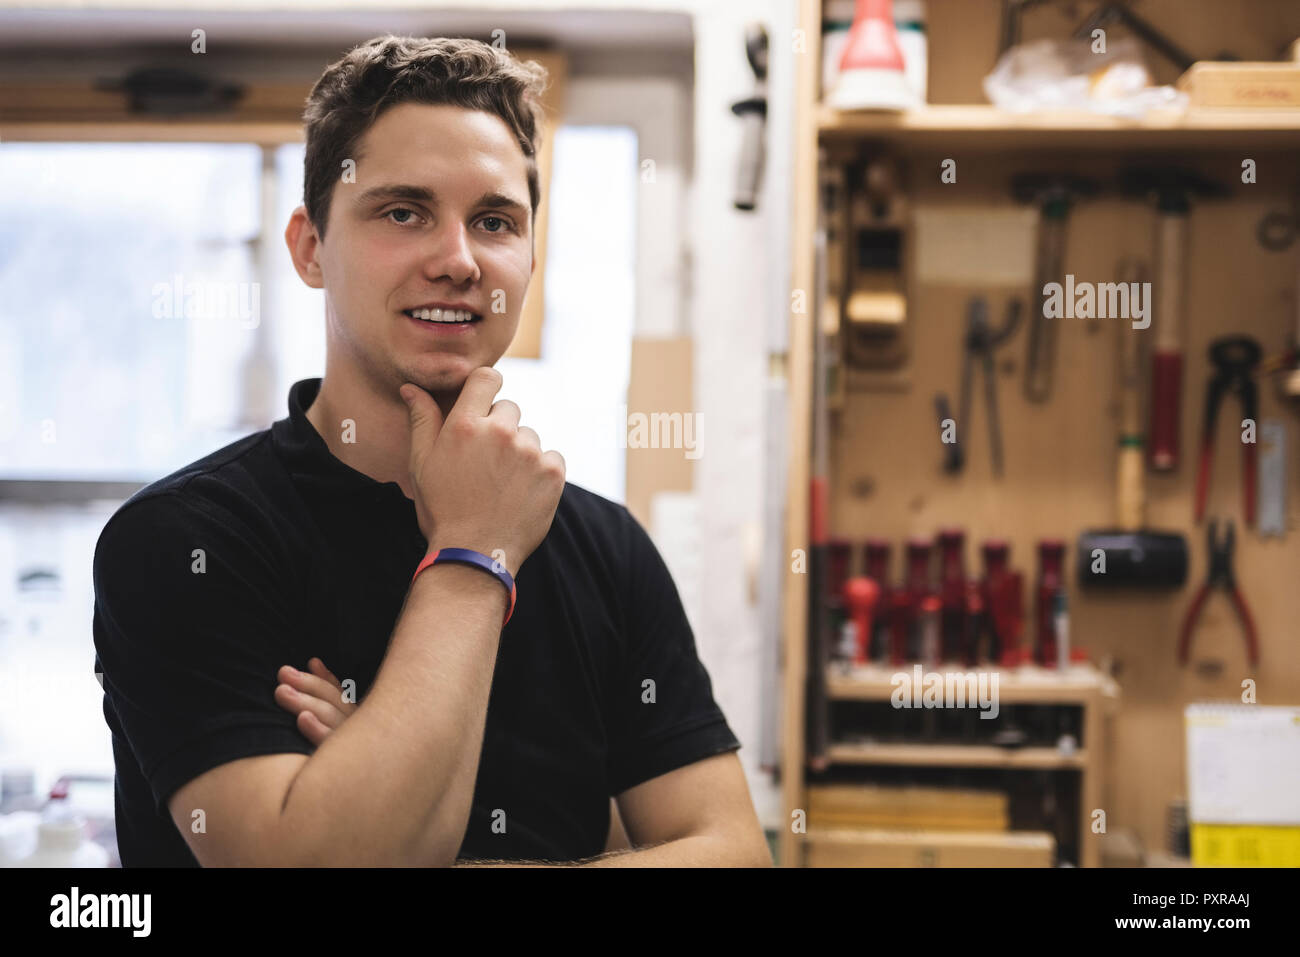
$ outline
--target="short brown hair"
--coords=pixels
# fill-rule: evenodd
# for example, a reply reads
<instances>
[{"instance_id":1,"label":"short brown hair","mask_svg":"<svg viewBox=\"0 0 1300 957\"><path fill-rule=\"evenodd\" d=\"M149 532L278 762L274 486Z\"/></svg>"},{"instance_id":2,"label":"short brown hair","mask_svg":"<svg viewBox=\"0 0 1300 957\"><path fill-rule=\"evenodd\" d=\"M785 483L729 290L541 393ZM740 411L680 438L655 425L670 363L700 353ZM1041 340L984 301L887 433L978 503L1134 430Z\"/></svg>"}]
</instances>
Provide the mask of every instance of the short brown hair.
<instances>
[{"instance_id":1,"label":"short brown hair","mask_svg":"<svg viewBox=\"0 0 1300 957\"><path fill-rule=\"evenodd\" d=\"M319 235L323 238L333 189L345 159L354 158L362 136L385 110L404 102L455 106L492 113L500 117L512 131L526 159L528 187L534 221L540 199L537 159L543 117L540 98L546 84L547 71L535 61L521 62L502 49L474 39L401 37L389 35L375 38L357 46L327 68L309 94L304 114L306 145L304 165L304 206Z\"/></svg>"}]
</instances>

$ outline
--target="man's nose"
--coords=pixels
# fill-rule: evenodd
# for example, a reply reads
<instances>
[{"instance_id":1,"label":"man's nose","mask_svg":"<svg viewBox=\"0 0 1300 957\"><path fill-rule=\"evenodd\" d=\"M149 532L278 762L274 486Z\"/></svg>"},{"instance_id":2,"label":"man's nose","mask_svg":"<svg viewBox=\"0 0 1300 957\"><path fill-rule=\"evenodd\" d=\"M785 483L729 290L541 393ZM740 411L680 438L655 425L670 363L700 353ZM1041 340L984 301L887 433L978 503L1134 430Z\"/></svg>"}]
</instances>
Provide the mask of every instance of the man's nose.
<instances>
[{"instance_id":1,"label":"man's nose","mask_svg":"<svg viewBox=\"0 0 1300 957\"><path fill-rule=\"evenodd\" d=\"M448 278L456 284L479 279L479 269L470 244L467 227L462 222L452 221L435 230L426 257L425 268L430 279Z\"/></svg>"}]
</instances>

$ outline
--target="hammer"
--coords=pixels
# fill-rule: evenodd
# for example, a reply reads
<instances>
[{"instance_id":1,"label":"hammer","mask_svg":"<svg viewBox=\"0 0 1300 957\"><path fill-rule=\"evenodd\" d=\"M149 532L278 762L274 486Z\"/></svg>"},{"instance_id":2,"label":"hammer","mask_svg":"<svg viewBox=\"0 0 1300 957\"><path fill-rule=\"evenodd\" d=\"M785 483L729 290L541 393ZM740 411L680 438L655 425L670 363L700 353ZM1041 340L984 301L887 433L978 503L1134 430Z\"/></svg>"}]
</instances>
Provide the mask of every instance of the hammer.
<instances>
[{"instance_id":1,"label":"hammer","mask_svg":"<svg viewBox=\"0 0 1300 957\"><path fill-rule=\"evenodd\" d=\"M1012 183L1012 194L1020 202L1033 204L1039 209L1040 219L1035 269L1035 285L1032 290L1024 385L1024 395L1032 402L1044 402L1050 397L1056 349L1057 323L1044 315L1043 297L1046 284L1060 281L1065 249L1066 219L1075 200L1096 194L1097 185L1094 181L1073 175L1032 173L1014 176Z\"/></svg>"},{"instance_id":2,"label":"hammer","mask_svg":"<svg viewBox=\"0 0 1300 957\"><path fill-rule=\"evenodd\" d=\"M1156 210L1154 305L1155 342L1152 357L1152 378L1148 440L1150 466L1157 471L1174 471L1178 466L1186 284L1187 228L1191 196L1214 197L1226 195L1227 189L1193 171L1172 167L1144 167L1126 170L1121 176L1121 187L1124 193L1154 202Z\"/></svg>"}]
</instances>

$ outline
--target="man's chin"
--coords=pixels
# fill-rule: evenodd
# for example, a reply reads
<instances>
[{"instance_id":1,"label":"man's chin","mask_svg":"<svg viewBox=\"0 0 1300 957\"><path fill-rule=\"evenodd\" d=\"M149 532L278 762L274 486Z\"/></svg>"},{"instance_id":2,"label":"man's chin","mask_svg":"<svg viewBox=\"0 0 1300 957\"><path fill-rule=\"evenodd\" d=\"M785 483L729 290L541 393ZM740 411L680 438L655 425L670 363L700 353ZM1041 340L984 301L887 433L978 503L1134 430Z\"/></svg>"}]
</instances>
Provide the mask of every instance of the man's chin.
<instances>
[{"instance_id":1,"label":"man's chin","mask_svg":"<svg viewBox=\"0 0 1300 957\"><path fill-rule=\"evenodd\" d=\"M434 371L426 369L409 369L399 375L399 381L394 386L394 393L404 381L414 383L435 397L459 394L472 368L466 364L459 368Z\"/></svg>"}]
</instances>

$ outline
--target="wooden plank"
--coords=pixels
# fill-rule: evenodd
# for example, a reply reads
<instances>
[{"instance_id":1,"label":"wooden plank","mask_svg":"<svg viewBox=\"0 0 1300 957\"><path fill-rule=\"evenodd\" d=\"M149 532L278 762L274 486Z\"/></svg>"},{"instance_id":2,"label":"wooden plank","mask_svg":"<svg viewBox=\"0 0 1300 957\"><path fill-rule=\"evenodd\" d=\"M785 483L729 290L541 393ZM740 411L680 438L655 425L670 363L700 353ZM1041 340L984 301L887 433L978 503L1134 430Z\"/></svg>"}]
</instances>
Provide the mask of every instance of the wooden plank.
<instances>
[{"instance_id":1,"label":"wooden plank","mask_svg":"<svg viewBox=\"0 0 1300 957\"><path fill-rule=\"evenodd\" d=\"M1062 770L1083 768L1086 761L1086 748L1066 755L1054 748L1030 747L1007 749L994 746L925 744L832 744L827 751L831 764L881 766Z\"/></svg>"},{"instance_id":2,"label":"wooden plank","mask_svg":"<svg viewBox=\"0 0 1300 957\"><path fill-rule=\"evenodd\" d=\"M1050 833L1022 831L1002 832L961 832L834 829L810 829L806 841L809 867L1050 867L1054 864L1055 842Z\"/></svg>"},{"instance_id":3,"label":"wooden plank","mask_svg":"<svg viewBox=\"0 0 1300 957\"><path fill-rule=\"evenodd\" d=\"M792 829L793 813L803 805L804 763L804 685L807 661L805 624L808 595L807 577L792 570L792 550L808 549L812 354L813 253L817 191L817 166L815 116L812 107L820 85L820 0L800 0L798 27L805 45L802 55L795 56L795 101L792 201L792 290L802 291L807 308L801 313L791 312L789 350L789 430L787 474L788 491L784 543L778 559L786 571L783 590L782 725L781 783L784 814L779 845L780 866L801 866L801 845Z\"/></svg>"},{"instance_id":4,"label":"wooden plank","mask_svg":"<svg viewBox=\"0 0 1300 957\"><path fill-rule=\"evenodd\" d=\"M1091 665L1075 665L1063 674L1054 670L1030 666L1013 669L978 669L998 676L998 698L1002 704L1040 703L1090 704L1102 696L1115 697L1120 693L1117 683ZM912 676L915 664L895 668L878 665L849 668L834 665L827 672L828 695L835 700L889 701L895 690L894 676L901 672ZM972 671L954 662L931 669L942 674L946 672L964 673Z\"/></svg>"}]
</instances>

